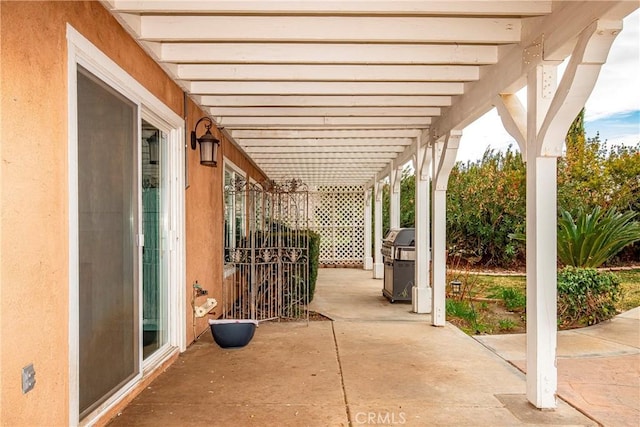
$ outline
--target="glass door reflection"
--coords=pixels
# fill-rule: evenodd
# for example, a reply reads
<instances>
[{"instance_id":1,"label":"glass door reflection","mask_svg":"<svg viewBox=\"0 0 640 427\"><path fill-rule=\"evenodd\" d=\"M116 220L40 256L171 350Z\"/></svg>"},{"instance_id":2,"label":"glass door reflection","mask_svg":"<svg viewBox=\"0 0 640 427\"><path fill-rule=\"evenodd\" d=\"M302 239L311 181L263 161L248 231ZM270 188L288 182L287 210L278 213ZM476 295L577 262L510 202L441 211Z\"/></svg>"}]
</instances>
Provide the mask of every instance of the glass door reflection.
<instances>
[{"instance_id":1,"label":"glass door reflection","mask_svg":"<svg viewBox=\"0 0 640 427\"><path fill-rule=\"evenodd\" d=\"M163 149L166 136L163 132L144 120L142 120L142 154L141 158L142 182L142 224L144 237L143 258L142 266L143 270L142 309L143 359L145 359L163 346L167 341L167 298L166 261L164 243L166 234L163 183Z\"/></svg>"}]
</instances>

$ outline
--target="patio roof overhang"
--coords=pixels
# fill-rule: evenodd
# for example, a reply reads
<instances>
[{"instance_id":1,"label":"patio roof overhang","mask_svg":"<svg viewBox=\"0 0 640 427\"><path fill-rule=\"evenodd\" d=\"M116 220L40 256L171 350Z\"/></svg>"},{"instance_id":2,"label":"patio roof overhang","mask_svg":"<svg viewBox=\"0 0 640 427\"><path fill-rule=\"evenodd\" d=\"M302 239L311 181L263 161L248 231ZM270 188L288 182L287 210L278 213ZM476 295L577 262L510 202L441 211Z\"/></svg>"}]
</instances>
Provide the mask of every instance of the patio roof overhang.
<instances>
[{"instance_id":1,"label":"patio roof overhang","mask_svg":"<svg viewBox=\"0 0 640 427\"><path fill-rule=\"evenodd\" d=\"M379 258L382 236L381 179L390 177L390 227L399 227L399 167L413 159L416 171L416 259L412 303L414 313L430 313L433 326L445 325L446 248L446 196L448 176L454 164L462 129L496 105L506 130L516 139L526 160L527 288L527 399L540 409L556 407L556 314L556 158L561 155L567 129L588 98L615 37L622 30L622 19L639 7L636 0L584 1L498 1L470 0L430 1L322 0L204 1L146 1L102 0L105 5L141 45L194 100L198 102L272 180L301 179L309 185L360 185L365 190L365 266L372 267L375 278L382 278L383 261ZM371 200L375 198L374 256L371 260ZM557 64L572 56L559 83ZM526 107L514 94L527 85Z\"/></svg>"},{"instance_id":2,"label":"patio roof overhang","mask_svg":"<svg viewBox=\"0 0 640 427\"><path fill-rule=\"evenodd\" d=\"M411 143L421 136L432 141L454 130L460 130L492 108L498 95L514 93L526 84L527 72L544 61L560 61L570 55L580 33L596 20L620 20L638 6L636 1L484 1L472 0L426 1L316 0L294 1L273 0L253 1L148 1L104 0L104 4L123 26L187 93L211 115L271 179L299 178L311 185L370 185L413 157L415 150Z\"/></svg>"}]
</instances>

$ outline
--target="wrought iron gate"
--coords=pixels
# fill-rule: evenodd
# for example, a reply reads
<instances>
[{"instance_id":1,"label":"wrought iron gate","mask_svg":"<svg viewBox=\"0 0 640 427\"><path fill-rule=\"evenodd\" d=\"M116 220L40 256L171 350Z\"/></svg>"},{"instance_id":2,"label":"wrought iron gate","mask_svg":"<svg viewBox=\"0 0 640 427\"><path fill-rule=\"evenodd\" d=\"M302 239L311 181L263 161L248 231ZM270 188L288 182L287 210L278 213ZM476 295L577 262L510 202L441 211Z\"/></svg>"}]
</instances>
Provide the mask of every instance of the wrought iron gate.
<instances>
[{"instance_id":1,"label":"wrought iron gate","mask_svg":"<svg viewBox=\"0 0 640 427\"><path fill-rule=\"evenodd\" d=\"M297 179L280 184L269 181L261 185L249 183L244 180L237 180L225 186L225 198L227 212L234 211L234 217L224 221L235 221L224 225L226 229L234 229L233 233L225 233L225 267L234 271L224 283L223 290L224 317L231 318L263 320L280 319L308 319L309 282L308 188ZM243 201L237 205L229 206L234 200Z\"/></svg>"}]
</instances>

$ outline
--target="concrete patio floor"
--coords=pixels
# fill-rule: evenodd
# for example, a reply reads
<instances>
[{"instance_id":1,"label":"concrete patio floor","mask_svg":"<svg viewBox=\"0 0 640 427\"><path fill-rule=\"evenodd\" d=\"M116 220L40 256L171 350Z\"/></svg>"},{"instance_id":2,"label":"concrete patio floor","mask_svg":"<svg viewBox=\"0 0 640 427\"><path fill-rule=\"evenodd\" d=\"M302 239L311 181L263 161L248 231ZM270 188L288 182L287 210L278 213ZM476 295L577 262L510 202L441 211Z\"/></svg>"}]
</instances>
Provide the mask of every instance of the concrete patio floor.
<instances>
[{"instance_id":1,"label":"concrete patio floor","mask_svg":"<svg viewBox=\"0 0 640 427\"><path fill-rule=\"evenodd\" d=\"M558 332L558 395L563 399L604 426L616 427L621 426L640 427L640 306L611 320L586 328ZM490 335L474 337L480 342L524 372L526 368L526 336L522 334L515 335Z\"/></svg>"},{"instance_id":2,"label":"concrete patio floor","mask_svg":"<svg viewBox=\"0 0 640 427\"><path fill-rule=\"evenodd\" d=\"M214 344L209 333L203 334L165 373L160 376L112 422L112 426L181 426L185 425L244 426L351 426L361 425L516 426L520 425L595 426L599 424L560 399L555 411L537 411L525 399L525 377L521 372L484 345L450 325L440 328L429 326L429 316L410 313L410 304L389 304L381 295L382 281L371 279L371 272L352 269L321 269L312 309L331 317L334 321L266 323L260 325L252 342L244 349L224 350Z\"/></svg>"}]
</instances>

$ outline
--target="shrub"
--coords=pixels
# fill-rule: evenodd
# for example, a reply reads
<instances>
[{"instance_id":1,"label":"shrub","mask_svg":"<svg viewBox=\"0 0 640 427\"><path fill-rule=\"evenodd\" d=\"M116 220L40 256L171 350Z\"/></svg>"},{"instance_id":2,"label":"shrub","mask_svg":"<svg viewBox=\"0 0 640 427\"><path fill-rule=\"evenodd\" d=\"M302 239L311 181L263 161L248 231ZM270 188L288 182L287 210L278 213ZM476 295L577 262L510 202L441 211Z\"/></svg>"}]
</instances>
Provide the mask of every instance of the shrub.
<instances>
[{"instance_id":1,"label":"shrub","mask_svg":"<svg viewBox=\"0 0 640 427\"><path fill-rule=\"evenodd\" d=\"M589 214L580 209L575 219L568 211L561 209L561 217L558 222L558 256L562 263L572 266L597 268L613 257L626 246L640 240L640 223L634 220L636 213L631 211L624 213L619 213L613 208L603 211L600 207L595 207Z\"/></svg>"},{"instance_id":2,"label":"shrub","mask_svg":"<svg viewBox=\"0 0 640 427\"><path fill-rule=\"evenodd\" d=\"M308 256L309 256L308 263L308 301L311 302L314 297L319 265L320 241L320 235L317 233L310 230L303 230L297 234L289 232L280 234L285 245L299 245L303 246L307 245L309 249ZM304 281L297 284L299 291L299 301L306 301L306 296L304 293L305 285ZM290 287L294 286L294 281L287 284ZM296 239L299 239L295 243L291 241Z\"/></svg>"},{"instance_id":3,"label":"shrub","mask_svg":"<svg viewBox=\"0 0 640 427\"><path fill-rule=\"evenodd\" d=\"M561 327L568 327L592 325L616 316L615 304L618 300L620 295L619 285L621 280L614 274L607 272L600 272L591 268L577 268L568 265L558 273L557 287L558 313L558 322Z\"/></svg>"},{"instance_id":4,"label":"shrub","mask_svg":"<svg viewBox=\"0 0 640 427\"><path fill-rule=\"evenodd\" d=\"M319 264L320 244L320 234L310 230L306 231L308 237L309 251L309 302L313 301L318 273Z\"/></svg>"},{"instance_id":5,"label":"shrub","mask_svg":"<svg viewBox=\"0 0 640 427\"><path fill-rule=\"evenodd\" d=\"M510 232L520 233L525 231L525 168L520 154L508 148L506 152L487 150L481 160L464 164L457 162L450 175L447 194L447 238L449 248L469 254L474 254L483 265L508 267L520 264L524 259L524 244L508 238Z\"/></svg>"},{"instance_id":6,"label":"shrub","mask_svg":"<svg viewBox=\"0 0 640 427\"><path fill-rule=\"evenodd\" d=\"M243 238L238 246L248 248L253 246L257 248L264 247L271 245L279 245L297 247L303 247L308 245L309 250L308 269L308 282L309 290L308 301L311 302L314 296L319 266L320 243L321 235L310 230L302 230L294 232L288 227L283 225L281 231L274 227L274 231L270 233L266 233L259 231L252 235L253 243L250 238ZM306 283L300 278L298 274L292 274L285 279L285 292L291 300L298 304L301 301L306 301Z\"/></svg>"}]
</instances>

